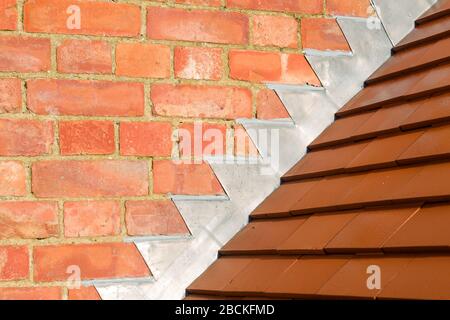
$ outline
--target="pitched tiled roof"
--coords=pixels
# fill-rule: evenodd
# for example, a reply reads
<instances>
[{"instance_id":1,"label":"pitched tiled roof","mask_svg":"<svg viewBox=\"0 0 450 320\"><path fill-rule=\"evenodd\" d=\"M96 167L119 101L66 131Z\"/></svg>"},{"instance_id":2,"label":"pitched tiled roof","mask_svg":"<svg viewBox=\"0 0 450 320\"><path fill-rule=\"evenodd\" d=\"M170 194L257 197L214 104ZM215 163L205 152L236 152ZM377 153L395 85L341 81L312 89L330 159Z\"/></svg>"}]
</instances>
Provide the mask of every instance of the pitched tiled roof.
<instances>
[{"instance_id":1,"label":"pitched tiled roof","mask_svg":"<svg viewBox=\"0 0 450 320\"><path fill-rule=\"evenodd\" d=\"M450 43L450 1L442 0L416 21L416 29L394 48L392 58L366 81L366 87L336 114L337 120L310 145L308 154L283 177L281 187L252 213L250 224L221 249L219 260L188 288L188 299L223 297L313 298L318 297L450 299ZM378 266L381 273L381 289L368 290L367 280L371 274L367 267Z\"/></svg>"}]
</instances>

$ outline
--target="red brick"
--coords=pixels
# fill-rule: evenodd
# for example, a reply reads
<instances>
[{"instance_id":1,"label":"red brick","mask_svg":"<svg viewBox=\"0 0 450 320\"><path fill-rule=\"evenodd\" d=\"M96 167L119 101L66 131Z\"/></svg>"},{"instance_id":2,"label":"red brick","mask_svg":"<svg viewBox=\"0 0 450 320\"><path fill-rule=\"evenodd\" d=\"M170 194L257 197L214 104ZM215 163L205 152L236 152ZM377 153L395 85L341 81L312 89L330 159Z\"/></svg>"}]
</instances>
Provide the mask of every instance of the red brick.
<instances>
[{"instance_id":1,"label":"red brick","mask_svg":"<svg viewBox=\"0 0 450 320\"><path fill-rule=\"evenodd\" d=\"M172 127L170 123L166 122L123 122L120 126L120 153L124 155L151 156L170 156L172 149Z\"/></svg>"},{"instance_id":2,"label":"red brick","mask_svg":"<svg viewBox=\"0 0 450 320\"><path fill-rule=\"evenodd\" d=\"M346 39L335 19L317 18L306 18L302 20L301 31L303 46L303 48L322 50L328 50L351 51Z\"/></svg>"},{"instance_id":3,"label":"red brick","mask_svg":"<svg viewBox=\"0 0 450 320\"><path fill-rule=\"evenodd\" d=\"M152 86L151 97L154 107L153 112L158 115L165 116L195 117L204 118L222 118L226 119L249 118L252 116L252 95L249 89L244 88L217 86L185 85L178 85L158 84Z\"/></svg>"},{"instance_id":4,"label":"red brick","mask_svg":"<svg viewBox=\"0 0 450 320\"><path fill-rule=\"evenodd\" d=\"M255 157L259 155L259 153L257 149L244 127L240 125L236 125L234 132L234 152L235 156L248 157L248 156Z\"/></svg>"},{"instance_id":5,"label":"red brick","mask_svg":"<svg viewBox=\"0 0 450 320\"><path fill-rule=\"evenodd\" d=\"M298 24L295 18L283 16L271 16L260 15L252 17L253 33L252 43L256 45L297 48L298 44Z\"/></svg>"},{"instance_id":6,"label":"red brick","mask_svg":"<svg viewBox=\"0 0 450 320\"><path fill-rule=\"evenodd\" d=\"M26 185L25 181L26 177L25 168L21 162L15 161L0 161L0 196L22 196L26 194Z\"/></svg>"},{"instance_id":7,"label":"red brick","mask_svg":"<svg viewBox=\"0 0 450 320\"><path fill-rule=\"evenodd\" d=\"M87 201L83 202L64 202L64 233L66 237L82 237L109 236L118 235L120 232L120 203L116 201Z\"/></svg>"},{"instance_id":8,"label":"red brick","mask_svg":"<svg viewBox=\"0 0 450 320\"><path fill-rule=\"evenodd\" d=\"M26 279L29 274L29 254L27 246L0 246L0 281L9 281Z\"/></svg>"},{"instance_id":9,"label":"red brick","mask_svg":"<svg viewBox=\"0 0 450 320\"><path fill-rule=\"evenodd\" d=\"M4 287L0 289L0 300L62 300L62 293L61 288L57 287Z\"/></svg>"},{"instance_id":10,"label":"red brick","mask_svg":"<svg viewBox=\"0 0 450 320\"><path fill-rule=\"evenodd\" d=\"M127 201L126 206L126 221L128 234L134 236L142 236L149 235L153 236L160 235L171 235L190 234L178 210L172 201L166 200L161 200L159 201Z\"/></svg>"},{"instance_id":11,"label":"red brick","mask_svg":"<svg viewBox=\"0 0 450 320\"><path fill-rule=\"evenodd\" d=\"M348 0L344 1L340 0L326 0L327 13L334 15L368 17L370 12L372 12L370 0Z\"/></svg>"},{"instance_id":12,"label":"red brick","mask_svg":"<svg viewBox=\"0 0 450 320\"><path fill-rule=\"evenodd\" d=\"M116 54L116 62L117 66L116 73L122 76L160 78L166 78L170 77L170 70L171 66L170 61L170 48L166 46L162 45L135 43L121 43L117 45Z\"/></svg>"},{"instance_id":13,"label":"red brick","mask_svg":"<svg viewBox=\"0 0 450 320\"><path fill-rule=\"evenodd\" d=\"M58 71L64 73L95 73L108 74L112 73L112 66L111 47L109 43L102 41L76 40L64 40L57 50L57 63Z\"/></svg>"},{"instance_id":14,"label":"red brick","mask_svg":"<svg viewBox=\"0 0 450 320\"><path fill-rule=\"evenodd\" d=\"M51 121L44 121L20 119L0 119L0 155L9 156L17 156L21 155L26 156L35 156L50 153L54 139L53 124Z\"/></svg>"},{"instance_id":15,"label":"red brick","mask_svg":"<svg viewBox=\"0 0 450 320\"><path fill-rule=\"evenodd\" d=\"M17 26L18 15L17 12L17 0L0 0L0 30L16 30Z\"/></svg>"},{"instance_id":16,"label":"red brick","mask_svg":"<svg viewBox=\"0 0 450 320\"><path fill-rule=\"evenodd\" d=\"M81 300L85 301L90 300L101 300L101 298L99 294L94 286L89 286L87 287L81 287L78 289L69 289L68 292L68 300Z\"/></svg>"},{"instance_id":17,"label":"red brick","mask_svg":"<svg viewBox=\"0 0 450 320\"><path fill-rule=\"evenodd\" d=\"M139 6L130 4L100 1L82 0L28 0L24 6L24 31L31 32L57 33L72 34L102 35L113 36L138 36L140 33L140 19L141 15ZM69 29L67 26L67 21L70 16L66 10L72 5L76 5L80 8L81 14L81 29Z\"/></svg>"},{"instance_id":18,"label":"red brick","mask_svg":"<svg viewBox=\"0 0 450 320\"><path fill-rule=\"evenodd\" d=\"M32 167L32 191L38 197L81 197L85 196L90 197L115 196L142 196L148 194L148 167L147 162L143 161L113 160L81 161L72 160L70 161L43 161L34 163Z\"/></svg>"},{"instance_id":19,"label":"red brick","mask_svg":"<svg viewBox=\"0 0 450 320\"><path fill-rule=\"evenodd\" d=\"M32 72L49 71L51 63L50 56L51 52L50 41L51 40L47 39L24 37L0 36L0 71L21 72Z\"/></svg>"},{"instance_id":20,"label":"red brick","mask_svg":"<svg viewBox=\"0 0 450 320\"><path fill-rule=\"evenodd\" d=\"M297 54L284 54L281 56L282 64L282 76L280 82L288 83L301 84L306 84L314 86L320 86L321 84L319 80L309 64L303 55Z\"/></svg>"},{"instance_id":21,"label":"red brick","mask_svg":"<svg viewBox=\"0 0 450 320\"><path fill-rule=\"evenodd\" d=\"M266 120L273 119L290 118L289 114L284 106L282 102L275 92L275 91L268 89L263 89L258 92L257 97L256 103L257 111L257 118Z\"/></svg>"},{"instance_id":22,"label":"red brick","mask_svg":"<svg viewBox=\"0 0 450 320\"><path fill-rule=\"evenodd\" d=\"M60 150L62 155L94 154L110 154L114 153L115 147L114 126L113 122L107 121L64 121L59 123L60 145Z\"/></svg>"},{"instance_id":23,"label":"red brick","mask_svg":"<svg viewBox=\"0 0 450 320\"><path fill-rule=\"evenodd\" d=\"M128 243L97 243L93 244L63 245L42 246L34 248L34 280L39 282L56 281L66 281L69 275L66 273L68 266L79 266L81 273L80 275L82 280L115 278L142 277L150 276L150 272L141 255L134 244Z\"/></svg>"},{"instance_id":24,"label":"red brick","mask_svg":"<svg viewBox=\"0 0 450 320\"><path fill-rule=\"evenodd\" d=\"M220 155L226 154L226 133L227 129L226 125L220 124L213 124L198 122L194 123L185 123L179 126L179 137L180 155L183 157L196 157Z\"/></svg>"},{"instance_id":25,"label":"red brick","mask_svg":"<svg viewBox=\"0 0 450 320\"><path fill-rule=\"evenodd\" d=\"M274 82L298 84L306 84L319 85L320 82L303 55L295 54L281 54L277 52L247 51L243 50L232 50L229 55L230 65L230 77L234 79L256 82Z\"/></svg>"},{"instance_id":26,"label":"red brick","mask_svg":"<svg viewBox=\"0 0 450 320\"><path fill-rule=\"evenodd\" d=\"M174 2L181 4L201 5L204 6L212 6L216 7L221 6L221 0L177 0Z\"/></svg>"},{"instance_id":27,"label":"red brick","mask_svg":"<svg viewBox=\"0 0 450 320\"><path fill-rule=\"evenodd\" d=\"M323 0L227 0L227 7L236 8L273 11L290 12L312 14L317 14L322 13L323 5Z\"/></svg>"},{"instance_id":28,"label":"red brick","mask_svg":"<svg viewBox=\"0 0 450 320\"><path fill-rule=\"evenodd\" d=\"M21 201L12 201L8 202L0 202L0 238L3 239L13 238L34 239L43 239L58 236L59 229L58 222L58 207L56 202L43 202Z\"/></svg>"},{"instance_id":29,"label":"red brick","mask_svg":"<svg viewBox=\"0 0 450 320\"><path fill-rule=\"evenodd\" d=\"M247 44L248 40L249 26L248 17L240 13L212 11L175 9L169 8L149 7L147 19L147 32L149 37L153 39L179 40L203 42L207 42L231 44Z\"/></svg>"},{"instance_id":30,"label":"red brick","mask_svg":"<svg viewBox=\"0 0 450 320\"><path fill-rule=\"evenodd\" d=\"M234 79L258 82L271 81L276 81L280 80L282 71L281 60L281 55L277 52L268 52L246 51L240 51L232 50L229 55L230 73L230 77Z\"/></svg>"},{"instance_id":31,"label":"red brick","mask_svg":"<svg viewBox=\"0 0 450 320\"><path fill-rule=\"evenodd\" d=\"M20 79L0 79L0 113L13 113L20 112L22 104L21 89L21 83Z\"/></svg>"},{"instance_id":32,"label":"red brick","mask_svg":"<svg viewBox=\"0 0 450 320\"><path fill-rule=\"evenodd\" d=\"M224 192L220 184L209 165L205 163L199 164L187 164L183 163L177 164L169 160L164 160L160 161L155 161L153 164L154 193L161 194L169 193L183 195L210 195L223 194Z\"/></svg>"},{"instance_id":33,"label":"red brick","mask_svg":"<svg viewBox=\"0 0 450 320\"><path fill-rule=\"evenodd\" d=\"M142 83L100 81L75 80L38 79L27 81L27 92L28 108L35 113L40 114L65 115L106 116L142 116L144 113L144 88Z\"/></svg>"},{"instance_id":34,"label":"red brick","mask_svg":"<svg viewBox=\"0 0 450 320\"><path fill-rule=\"evenodd\" d=\"M174 53L174 64L175 74L176 78L193 79L221 80L223 73L222 49L214 48L190 47L176 47Z\"/></svg>"}]
</instances>

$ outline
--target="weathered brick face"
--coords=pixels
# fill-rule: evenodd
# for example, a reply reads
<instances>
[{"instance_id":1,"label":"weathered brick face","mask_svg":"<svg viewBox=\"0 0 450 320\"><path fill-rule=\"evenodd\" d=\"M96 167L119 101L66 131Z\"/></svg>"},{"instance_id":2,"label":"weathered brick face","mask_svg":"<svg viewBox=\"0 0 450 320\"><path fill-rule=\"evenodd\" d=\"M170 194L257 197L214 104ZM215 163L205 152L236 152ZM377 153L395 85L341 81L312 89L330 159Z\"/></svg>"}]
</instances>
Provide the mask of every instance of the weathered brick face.
<instances>
[{"instance_id":1,"label":"weathered brick face","mask_svg":"<svg viewBox=\"0 0 450 320\"><path fill-rule=\"evenodd\" d=\"M320 82L303 55L303 49L334 50L350 50L332 14L366 16L369 0L165 0L143 1L114 0L0 0L0 299L100 299L94 287L68 289L66 282L74 265L80 267L80 279L109 279L150 277L151 273L136 247L123 240L127 237L144 236L186 236L189 230L169 194L221 196L226 194L210 166L204 162L175 164L172 159L176 156L188 159L204 155L221 155L254 156L258 153L244 129L235 121L240 118L275 119L290 117L278 97L266 87L266 82L286 84L321 86ZM207 135L195 136L199 123L203 131L211 130L222 136L210 154ZM180 131L193 135L191 140L182 139Z\"/></svg>"}]
</instances>

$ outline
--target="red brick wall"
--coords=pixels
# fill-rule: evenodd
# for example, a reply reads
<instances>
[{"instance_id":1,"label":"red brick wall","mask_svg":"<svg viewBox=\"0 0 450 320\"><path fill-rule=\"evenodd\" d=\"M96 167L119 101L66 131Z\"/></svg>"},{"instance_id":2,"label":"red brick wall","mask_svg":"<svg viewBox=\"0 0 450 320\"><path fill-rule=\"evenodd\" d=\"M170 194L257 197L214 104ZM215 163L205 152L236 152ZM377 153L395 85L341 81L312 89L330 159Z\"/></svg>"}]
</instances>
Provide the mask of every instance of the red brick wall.
<instances>
[{"instance_id":1,"label":"red brick wall","mask_svg":"<svg viewBox=\"0 0 450 320\"><path fill-rule=\"evenodd\" d=\"M265 88L264 82L321 85L302 53L305 48L324 50L350 50L332 15L367 15L368 0L159 0L152 1L49 0L0 0L0 299L28 298L55 299L98 299L94 288L67 290L68 266L80 266L81 279L98 279L142 277L151 273L134 245L122 242L125 236L139 236L185 234L189 231L167 194L212 195L224 193L212 170L205 163L174 165L170 160L174 154L190 157L175 134L177 129L194 131L194 121L202 121L204 128L214 128L225 134L224 149L240 155L254 152L251 146L238 147L235 143L244 130L234 122L238 118L274 119L288 117L287 112L273 92ZM67 29L68 8L76 4L81 10L81 29Z\"/></svg>"}]
</instances>

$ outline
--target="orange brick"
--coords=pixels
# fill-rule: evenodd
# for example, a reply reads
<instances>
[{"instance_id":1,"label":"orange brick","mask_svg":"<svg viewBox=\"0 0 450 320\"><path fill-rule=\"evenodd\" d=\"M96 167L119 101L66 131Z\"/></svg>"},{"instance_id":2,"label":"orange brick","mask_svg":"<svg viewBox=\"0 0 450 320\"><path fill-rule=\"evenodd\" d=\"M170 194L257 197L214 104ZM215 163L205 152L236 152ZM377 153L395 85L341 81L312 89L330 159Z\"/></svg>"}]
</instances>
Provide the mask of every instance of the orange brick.
<instances>
[{"instance_id":1,"label":"orange brick","mask_svg":"<svg viewBox=\"0 0 450 320\"><path fill-rule=\"evenodd\" d=\"M62 155L94 154L112 154L115 149L114 124L109 121L63 121L59 123L60 145L60 150Z\"/></svg>"},{"instance_id":2,"label":"orange brick","mask_svg":"<svg viewBox=\"0 0 450 320\"><path fill-rule=\"evenodd\" d=\"M172 127L170 123L166 122L123 122L120 126L120 154L125 155L152 156L170 156L172 149Z\"/></svg>"},{"instance_id":3,"label":"orange brick","mask_svg":"<svg viewBox=\"0 0 450 320\"><path fill-rule=\"evenodd\" d=\"M80 269L80 276L82 280L114 278L141 277L146 277L151 275L141 255L134 244L128 243L95 243L93 244L63 245L42 246L35 247L33 256L35 265L34 272L34 280L39 282L54 281L66 281L71 274L66 273L69 266L78 266Z\"/></svg>"},{"instance_id":4,"label":"orange brick","mask_svg":"<svg viewBox=\"0 0 450 320\"><path fill-rule=\"evenodd\" d=\"M231 50L229 55L230 63L230 77L234 79L256 82L274 82L296 84L303 84L320 85L320 82L303 55L295 54L281 54L277 52L247 51L245 50Z\"/></svg>"},{"instance_id":5,"label":"orange brick","mask_svg":"<svg viewBox=\"0 0 450 320\"><path fill-rule=\"evenodd\" d=\"M64 73L94 73L107 74L112 73L112 66L111 47L109 43L102 41L76 40L64 40L57 50L57 63L58 71Z\"/></svg>"},{"instance_id":6,"label":"orange brick","mask_svg":"<svg viewBox=\"0 0 450 320\"><path fill-rule=\"evenodd\" d=\"M118 235L120 232L120 203L116 201L87 201L83 202L64 202L64 233L66 237L82 237L109 236Z\"/></svg>"},{"instance_id":7,"label":"orange brick","mask_svg":"<svg viewBox=\"0 0 450 320\"><path fill-rule=\"evenodd\" d=\"M54 140L53 123L49 121L29 120L21 119L0 119L0 155L9 156L34 156L46 154L50 152Z\"/></svg>"},{"instance_id":8,"label":"orange brick","mask_svg":"<svg viewBox=\"0 0 450 320\"><path fill-rule=\"evenodd\" d=\"M220 184L209 165L205 163L199 164L184 164L186 163L177 164L170 160L163 160L159 161L154 161L153 168L154 193L163 194L167 193L183 195L214 195L223 194L224 192Z\"/></svg>"},{"instance_id":9,"label":"orange brick","mask_svg":"<svg viewBox=\"0 0 450 320\"><path fill-rule=\"evenodd\" d=\"M372 12L371 8L370 0L348 0L344 1L340 0L327 0L326 3L327 13L333 15L352 16L365 17L369 16L369 13Z\"/></svg>"},{"instance_id":10,"label":"orange brick","mask_svg":"<svg viewBox=\"0 0 450 320\"><path fill-rule=\"evenodd\" d=\"M226 132L227 128L226 125L196 122L195 124L191 123L185 123L179 126L179 137L180 155L183 157L196 157L220 155L226 154Z\"/></svg>"},{"instance_id":11,"label":"orange brick","mask_svg":"<svg viewBox=\"0 0 450 320\"><path fill-rule=\"evenodd\" d=\"M276 52L241 51L233 50L229 53L230 77L234 79L258 82L271 81L275 82L280 80L282 71L281 60L280 54Z\"/></svg>"},{"instance_id":12,"label":"orange brick","mask_svg":"<svg viewBox=\"0 0 450 320\"><path fill-rule=\"evenodd\" d=\"M85 196L90 197L115 196L142 196L148 194L148 166L146 161L111 160L83 161L69 160L71 161L42 161L34 163L32 167L32 190L35 196L40 197L81 197Z\"/></svg>"},{"instance_id":13,"label":"orange brick","mask_svg":"<svg viewBox=\"0 0 450 320\"><path fill-rule=\"evenodd\" d=\"M59 33L70 34L102 35L111 36L138 36L140 33L140 19L141 15L139 6L130 4L100 1L82 0L28 0L24 6L24 31L31 32ZM80 29L67 28L67 20L71 15L67 13L68 8L73 5L80 7Z\"/></svg>"},{"instance_id":14,"label":"orange brick","mask_svg":"<svg viewBox=\"0 0 450 320\"><path fill-rule=\"evenodd\" d=\"M289 114L284 106L282 102L275 92L275 91L268 89L263 89L258 92L257 97L256 103L257 111L257 118L266 120L273 119L290 118Z\"/></svg>"},{"instance_id":15,"label":"orange brick","mask_svg":"<svg viewBox=\"0 0 450 320\"><path fill-rule=\"evenodd\" d=\"M236 8L273 11L292 12L310 14L318 14L322 12L323 8L323 0L255 0L227 0L227 7Z\"/></svg>"},{"instance_id":16,"label":"orange brick","mask_svg":"<svg viewBox=\"0 0 450 320\"><path fill-rule=\"evenodd\" d=\"M17 0L0 0L0 30L16 30L17 26L18 15L17 12Z\"/></svg>"},{"instance_id":17,"label":"orange brick","mask_svg":"<svg viewBox=\"0 0 450 320\"><path fill-rule=\"evenodd\" d=\"M142 83L100 81L74 80L36 79L27 81L27 92L28 108L35 113L40 114L65 115L104 116L142 116L144 113L144 88Z\"/></svg>"},{"instance_id":18,"label":"orange brick","mask_svg":"<svg viewBox=\"0 0 450 320\"><path fill-rule=\"evenodd\" d=\"M252 43L257 45L266 46L274 46L296 48L298 45L297 32L298 34L298 24L295 18L282 16L271 16L260 15L252 17L253 33Z\"/></svg>"},{"instance_id":19,"label":"orange brick","mask_svg":"<svg viewBox=\"0 0 450 320\"><path fill-rule=\"evenodd\" d=\"M13 72L37 72L50 70L51 61L50 60L50 40L47 39L24 37L0 36L0 71Z\"/></svg>"},{"instance_id":20,"label":"orange brick","mask_svg":"<svg viewBox=\"0 0 450 320\"><path fill-rule=\"evenodd\" d=\"M177 0L174 2L181 4L201 5L204 6L212 6L216 7L221 6L221 0Z\"/></svg>"},{"instance_id":21,"label":"orange brick","mask_svg":"<svg viewBox=\"0 0 450 320\"><path fill-rule=\"evenodd\" d=\"M24 165L20 162L16 161L0 161L0 196L22 196L26 194L26 185L25 181L26 177L25 169Z\"/></svg>"},{"instance_id":22,"label":"orange brick","mask_svg":"<svg viewBox=\"0 0 450 320\"><path fill-rule=\"evenodd\" d=\"M147 19L147 32L150 38L155 39L177 40L218 43L233 44L244 44L248 43L249 24L248 17L240 13L197 10L190 10L167 8L149 7Z\"/></svg>"},{"instance_id":23,"label":"orange brick","mask_svg":"<svg viewBox=\"0 0 450 320\"><path fill-rule=\"evenodd\" d=\"M11 113L20 112L22 103L21 88L21 83L20 79L0 79L0 113Z\"/></svg>"},{"instance_id":24,"label":"orange brick","mask_svg":"<svg viewBox=\"0 0 450 320\"><path fill-rule=\"evenodd\" d=\"M81 300L85 301L90 300L101 300L101 298L99 294L94 286L90 286L88 287L81 287L78 289L69 289L68 292L68 300Z\"/></svg>"},{"instance_id":25,"label":"orange brick","mask_svg":"<svg viewBox=\"0 0 450 320\"><path fill-rule=\"evenodd\" d=\"M284 54L281 56L282 64L282 76L280 82L288 83L301 84L305 84L315 86L322 86L319 80L309 64L303 55L299 54Z\"/></svg>"},{"instance_id":26,"label":"orange brick","mask_svg":"<svg viewBox=\"0 0 450 320\"><path fill-rule=\"evenodd\" d=\"M25 279L29 276L29 255L27 246L0 246L0 280L5 281L9 281Z\"/></svg>"},{"instance_id":27,"label":"orange brick","mask_svg":"<svg viewBox=\"0 0 450 320\"><path fill-rule=\"evenodd\" d=\"M62 292L61 288L57 287L5 287L0 289L0 300L62 300Z\"/></svg>"},{"instance_id":28,"label":"orange brick","mask_svg":"<svg viewBox=\"0 0 450 320\"><path fill-rule=\"evenodd\" d=\"M116 60L117 66L116 73L122 76L139 77L162 78L170 77L170 48L163 45L159 45L135 43L121 43L117 45L116 54Z\"/></svg>"},{"instance_id":29,"label":"orange brick","mask_svg":"<svg viewBox=\"0 0 450 320\"><path fill-rule=\"evenodd\" d=\"M158 115L165 116L195 117L204 118L222 118L226 119L247 118L252 117L252 98L251 91L245 88L217 86L157 84L152 86L151 93L151 97L154 107L153 112Z\"/></svg>"},{"instance_id":30,"label":"orange brick","mask_svg":"<svg viewBox=\"0 0 450 320\"><path fill-rule=\"evenodd\" d=\"M302 36L303 48L323 50L351 51L346 39L337 23L335 19L317 18L306 18L302 19L301 32Z\"/></svg>"},{"instance_id":31,"label":"orange brick","mask_svg":"<svg viewBox=\"0 0 450 320\"><path fill-rule=\"evenodd\" d=\"M172 201L166 200L159 201L126 201L126 221L128 234L134 236L142 236L149 235L153 236L160 235L172 235L189 234L189 231L186 226L183 219Z\"/></svg>"},{"instance_id":32,"label":"orange brick","mask_svg":"<svg viewBox=\"0 0 450 320\"><path fill-rule=\"evenodd\" d=\"M190 79L196 79L219 80L221 79L223 74L222 49L214 48L181 47L176 47L174 54L174 62L175 76L179 78Z\"/></svg>"},{"instance_id":33,"label":"orange brick","mask_svg":"<svg viewBox=\"0 0 450 320\"><path fill-rule=\"evenodd\" d=\"M234 152L235 156L248 157L248 156L255 157L259 155L259 153L256 147L247 132L242 125L236 125L234 132Z\"/></svg>"},{"instance_id":34,"label":"orange brick","mask_svg":"<svg viewBox=\"0 0 450 320\"><path fill-rule=\"evenodd\" d=\"M59 229L58 222L58 207L56 202L43 202L21 201L0 202L0 238L3 239L13 238L34 239L43 239L58 236Z\"/></svg>"}]
</instances>

